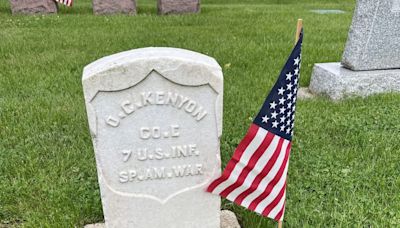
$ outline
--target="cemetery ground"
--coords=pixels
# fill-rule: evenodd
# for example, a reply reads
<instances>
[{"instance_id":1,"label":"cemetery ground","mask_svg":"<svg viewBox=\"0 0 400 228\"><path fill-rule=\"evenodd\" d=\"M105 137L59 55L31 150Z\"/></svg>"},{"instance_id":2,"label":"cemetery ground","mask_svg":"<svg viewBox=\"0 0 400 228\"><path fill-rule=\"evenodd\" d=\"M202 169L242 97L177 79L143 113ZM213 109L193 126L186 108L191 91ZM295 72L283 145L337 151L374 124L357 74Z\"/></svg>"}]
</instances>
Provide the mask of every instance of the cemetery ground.
<instances>
[{"instance_id":1,"label":"cemetery ground","mask_svg":"<svg viewBox=\"0 0 400 228\"><path fill-rule=\"evenodd\" d=\"M61 7L59 14L46 16L11 16L8 1L0 0L0 207L0 227L81 227L85 224L100 222L103 218L93 149L89 133L81 83L83 66L99 58L122 51L149 46L167 46L189 49L214 57L223 68L225 82L223 132L221 141L222 165L224 167L255 116L276 79L293 45L296 19L304 18L305 31L301 85L308 86L314 62L340 62L354 7L354 1L334 1L262 0L243 1L235 0L203 0L201 14L177 16L156 16L156 1L138 0L138 16L93 16L90 0L78 0L72 9ZM400 225L400 106L400 94L385 94L364 98L353 98L335 103L323 97L298 102L295 132L288 176L287 205L284 226L292 227L395 227ZM274 227L275 223L224 200L221 207L235 211L243 228ZM345 14L317 14L310 11L317 9L343 9Z\"/></svg>"}]
</instances>

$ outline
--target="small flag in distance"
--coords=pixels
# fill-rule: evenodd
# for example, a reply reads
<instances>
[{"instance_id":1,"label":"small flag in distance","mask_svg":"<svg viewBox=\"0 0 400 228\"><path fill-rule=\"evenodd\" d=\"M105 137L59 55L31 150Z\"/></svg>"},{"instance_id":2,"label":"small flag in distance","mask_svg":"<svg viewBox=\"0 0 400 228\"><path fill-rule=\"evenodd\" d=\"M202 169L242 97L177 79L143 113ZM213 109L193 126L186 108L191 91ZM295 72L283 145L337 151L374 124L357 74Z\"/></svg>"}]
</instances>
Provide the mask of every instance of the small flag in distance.
<instances>
[{"instance_id":1,"label":"small flag in distance","mask_svg":"<svg viewBox=\"0 0 400 228\"><path fill-rule=\"evenodd\" d=\"M54 0L57 2L65 5L71 7L73 3L73 0Z\"/></svg>"}]
</instances>

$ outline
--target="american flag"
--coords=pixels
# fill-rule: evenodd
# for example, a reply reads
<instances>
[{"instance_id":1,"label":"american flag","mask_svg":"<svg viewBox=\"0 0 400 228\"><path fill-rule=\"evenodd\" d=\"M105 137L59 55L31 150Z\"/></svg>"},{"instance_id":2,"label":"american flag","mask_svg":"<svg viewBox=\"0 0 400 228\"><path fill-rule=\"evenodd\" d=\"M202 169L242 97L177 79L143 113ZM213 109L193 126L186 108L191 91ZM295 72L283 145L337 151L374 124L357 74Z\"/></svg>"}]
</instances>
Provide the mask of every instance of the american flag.
<instances>
[{"instance_id":1,"label":"american flag","mask_svg":"<svg viewBox=\"0 0 400 228\"><path fill-rule=\"evenodd\" d=\"M71 5L72 7L73 1L74 0L54 0L57 2L65 5L70 7Z\"/></svg>"},{"instance_id":2,"label":"american flag","mask_svg":"<svg viewBox=\"0 0 400 228\"><path fill-rule=\"evenodd\" d=\"M286 182L291 144L293 133L296 103L300 73L301 61L301 49L303 37L303 32L301 32L300 37L282 71L277 81L247 133L236 149L230 161L220 177L212 182L208 187L206 191L219 195L260 214L278 221L282 221L285 209L286 193Z\"/></svg>"}]
</instances>

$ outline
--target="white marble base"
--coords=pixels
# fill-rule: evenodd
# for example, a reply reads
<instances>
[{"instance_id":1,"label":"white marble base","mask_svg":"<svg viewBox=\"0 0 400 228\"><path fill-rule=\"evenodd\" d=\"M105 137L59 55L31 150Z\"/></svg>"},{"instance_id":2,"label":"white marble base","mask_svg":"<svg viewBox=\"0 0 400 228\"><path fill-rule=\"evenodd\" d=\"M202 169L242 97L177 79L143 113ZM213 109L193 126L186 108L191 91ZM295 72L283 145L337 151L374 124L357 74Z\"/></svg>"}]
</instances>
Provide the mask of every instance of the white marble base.
<instances>
[{"instance_id":1,"label":"white marble base","mask_svg":"<svg viewBox=\"0 0 400 228\"><path fill-rule=\"evenodd\" d=\"M359 96L364 97L375 94L393 92L400 92L400 69L364 71L353 71L345 68L339 63L320 63L315 65L313 71L309 88L311 93L326 96L334 100L338 100L354 96Z\"/></svg>"}]
</instances>

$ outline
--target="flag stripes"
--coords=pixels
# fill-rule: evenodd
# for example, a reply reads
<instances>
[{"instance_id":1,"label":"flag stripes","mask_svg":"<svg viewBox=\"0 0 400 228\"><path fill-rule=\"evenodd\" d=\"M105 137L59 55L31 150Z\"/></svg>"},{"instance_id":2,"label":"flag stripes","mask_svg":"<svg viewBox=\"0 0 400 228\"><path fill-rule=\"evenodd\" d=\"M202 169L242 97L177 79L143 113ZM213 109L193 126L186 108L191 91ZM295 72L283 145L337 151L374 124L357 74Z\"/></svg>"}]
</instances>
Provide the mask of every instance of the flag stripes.
<instances>
[{"instance_id":1,"label":"flag stripes","mask_svg":"<svg viewBox=\"0 0 400 228\"><path fill-rule=\"evenodd\" d=\"M209 186L207 190L209 192L213 192L215 188L228 179L233 169L239 161L241 157L245 150L249 145L255 137L258 131L258 126L257 126L253 124L250 128L244 139L242 140L236 149L231 159L228 163L221 177L212 182Z\"/></svg>"},{"instance_id":2,"label":"flag stripes","mask_svg":"<svg viewBox=\"0 0 400 228\"><path fill-rule=\"evenodd\" d=\"M241 204L244 205L250 209L255 210L257 205L266 197L273 197L275 192L280 190L284 184L286 177L285 173L285 169L287 166L287 160L282 161L282 159L275 164L271 171L261 182L257 187L254 192L249 195ZM288 150L284 158L288 158ZM285 154L284 152L280 154Z\"/></svg>"},{"instance_id":3,"label":"flag stripes","mask_svg":"<svg viewBox=\"0 0 400 228\"><path fill-rule=\"evenodd\" d=\"M236 181L236 182L232 184L221 192L220 195L226 198L232 191L240 187L244 182L250 172L252 171L255 172L253 170L256 164L256 162L260 160L259 158L261 157L274 137L271 133L267 133L266 136L261 144L252 155L247 164L245 169L242 169L239 176L235 177Z\"/></svg>"},{"instance_id":4,"label":"flag stripes","mask_svg":"<svg viewBox=\"0 0 400 228\"><path fill-rule=\"evenodd\" d=\"M286 199L286 183L293 133L296 104L299 82L301 63L301 49L303 37L303 32L301 31L299 38L278 79L271 91L268 95L260 111L254 120L247 133L236 149L231 159L220 177L210 183L207 189L208 192L219 195L225 198L260 214L264 216L272 218L278 221L282 221L284 216Z\"/></svg>"},{"instance_id":5,"label":"flag stripes","mask_svg":"<svg viewBox=\"0 0 400 228\"><path fill-rule=\"evenodd\" d=\"M65 5L70 7L71 5L72 7L73 1L74 0L54 0L57 2Z\"/></svg>"},{"instance_id":6,"label":"flag stripes","mask_svg":"<svg viewBox=\"0 0 400 228\"><path fill-rule=\"evenodd\" d=\"M239 144L221 177L212 182L206 190L214 194L218 194L238 204L246 207L258 213L275 219L279 221L283 218L285 201L286 187L286 179L291 142L268 131L254 124L252 124L245 137Z\"/></svg>"},{"instance_id":7,"label":"flag stripes","mask_svg":"<svg viewBox=\"0 0 400 228\"><path fill-rule=\"evenodd\" d=\"M259 185L263 179L265 177L269 174L270 178L274 177L276 172L270 172L272 169L276 161L281 162L282 153L281 152L283 142L275 150L275 151L264 167L262 171L252 180L251 188L249 188L236 197L235 198L235 202L241 205L244 199L253 192L258 189ZM282 142L282 139L280 139L280 142Z\"/></svg>"}]
</instances>

